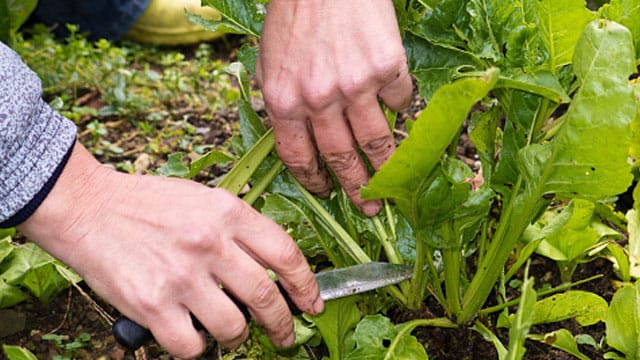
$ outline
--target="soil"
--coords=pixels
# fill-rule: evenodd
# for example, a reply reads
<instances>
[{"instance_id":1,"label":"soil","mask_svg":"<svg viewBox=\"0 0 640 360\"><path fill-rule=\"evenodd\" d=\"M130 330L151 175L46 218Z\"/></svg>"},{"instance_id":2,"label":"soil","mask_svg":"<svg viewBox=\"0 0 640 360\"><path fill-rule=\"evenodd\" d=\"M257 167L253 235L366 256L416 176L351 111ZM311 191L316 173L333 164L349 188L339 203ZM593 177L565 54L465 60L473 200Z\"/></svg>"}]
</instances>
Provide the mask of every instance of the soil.
<instances>
[{"instance_id":1,"label":"soil","mask_svg":"<svg viewBox=\"0 0 640 360\"><path fill-rule=\"evenodd\" d=\"M37 354L38 358L47 359L65 353L54 341L42 339L43 335L51 333L62 335L64 343L71 341L83 333L90 333L91 339L67 358L93 359L171 359L157 344L151 344L136 353L126 351L117 345L111 333L110 321L118 315L118 311L102 301L87 288L82 284L61 293L46 305L30 301L22 303L10 309L0 311L0 319L17 319L13 324L19 329L15 333L0 339L0 343L23 346ZM431 359L443 360L480 359L497 359L495 348L474 331L466 327L455 329L429 328L416 328L413 333L422 343L427 344L427 350ZM185 115L193 126L207 126L211 128L206 143L221 145L231 136L234 123L239 119L233 110L223 111L215 115L214 120L200 121L202 110L184 108ZM598 259L577 269L573 280L583 279L600 273L605 276L577 287L599 294L609 301L614 291L612 283L615 278L609 261ZM113 136L118 145L125 149L123 154L100 159L109 164L125 160L136 161L146 140L136 135L128 122L115 118L105 122L108 127L120 131ZM555 263L547 259L534 256L530 271L540 285L545 282L555 286L560 277ZM588 333L598 342L604 335L604 327L602 323L584 329L574 321L565 321L559 324L533 327L532 332L542 334L561 328L568 328L573 334ZM574 359L570 355L541 343L528 341L525 359L536 360L553 360ZM437 304L428 300L422 311L408 311L404 309L391 309L388 314L392 321L401 322L413 319L443 316ZM479 164L472 145L464 134L457 149L458 156L476 170ZM409 110L401 114L396 133L399 141L405 135L403 126L406 119L414 119L425 103L416 96ZM505 343L508 341L508 330L495 327L489 319L479 319ZM593 347L580 345L580 350L591 359L601 359L603 354ZM222 175L227 169L213 167L209 174L197 180L205 182ZM220 351L213 343L201 359L220 359ZM91 105L97 94L86 94L86 105ZM317 348L314 354L318 359L326 354L324 348ZM89 135L81 133L80 140L89 140ZM151 163L149 168L156 168L161 164ZM261 103L256 103L257 110L263 110ZM178 111L181 104L175 104Z\"/></svg>"}]
</instances>

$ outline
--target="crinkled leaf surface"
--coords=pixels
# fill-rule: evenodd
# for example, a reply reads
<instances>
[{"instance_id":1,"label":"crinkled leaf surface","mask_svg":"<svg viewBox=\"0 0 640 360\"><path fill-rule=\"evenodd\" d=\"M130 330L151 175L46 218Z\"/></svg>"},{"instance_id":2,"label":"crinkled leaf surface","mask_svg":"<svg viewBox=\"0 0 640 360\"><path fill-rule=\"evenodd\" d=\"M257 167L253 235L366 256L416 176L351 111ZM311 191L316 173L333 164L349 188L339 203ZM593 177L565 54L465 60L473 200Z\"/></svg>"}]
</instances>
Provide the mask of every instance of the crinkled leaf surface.
<instances>
[{"instance_id":1,"label":"crinkled leaf surface","mask_svg":"<svg viewBox=\"0 0 640 360\"><path fill-rule=\"evenodd\" d=\"M423 185L438 162L445 149L457 134L469 111L474 104L485 96L495 83L499 72L495 69L490 69L482 77L461 79L452 84L444 85L435 93L428 106L420 115L413 128L409 137L402 142L394 154L373 177L367 187L363 189L363 196L369 198L378 198L391 197L395 199L401 209L410 220L415 223L416 217L415 206Z\"/></svg>"},{"instance_id":2,"label":"crinkled leaf surface","mask_svg":"<svg viewBox=\"0 0 640 360\"><path fill-rule=\"evenodd\" d=\"M453 80L459 67L477 66L476 61L472 55L456 48L452 48L436 45L421 37L409 33L405 36L404 43L406 50L409 67L411 72L417 80L420 94L425 100L429 101L437 89Z\"/></svg>"},{"instance_id":3,"label":"crinkled leaf surface","mask_svg":"<svg viewBox=\"0 0 640 360\"><path fill-rule=\"evenodd\" d=\"M609 21L594 21L587 26L576 48L574 67L581 85L565 116L562 127L556 137L549 144L528 146L521 154L521 166L528 184L544 193L554 193L569 197L579 197L597 200L623 192L630 184L632 177L627 160L630 143L630 124L636 113L636 105L628 79L634 68L633 47L629 31L620 25Z\"/></svg>"},{"instance_id":4,"label":"crinkled leaf surface","mask_svg":"<svg viewBox=\"0 0 640 360\"><path fill-rule=\"evenodd\" d=\"M197 24L211 31L227 33L244 34L248 35L259 36L261 32L265 14L265 5L257 1L249 0L202 0L202 5L215 8L221 15L221 19L217 21L211 20L205 21Z\"/></svg>"},{"instance_id":5,"label":"crinkled leaf surface","mask_svg":"<svg viewBox=\"0 0 640 360\"><path fill-rule=\"evenodd\" d=\"M634 286L625 286L619 289L614 295L610 305L608 315L606 321L606 334L607 344L623 353L629 359L640 359L640 282L636 282Z\"/></svg>"},{"instance_id":6,"label":"crinkled leaf surface","mask_svg":"<svg viewBox=\"0 0 640 360\"><path fill-rule=\"evenodd\" d=\"M396 359L407 359L424 360L429 359L424 348L410 332L400 331L403 325L394 326L389 319L381 315L371 315L364 318L357 326L354 333L356 348L347 354L345 360L373 360Z\"/></svg>"},{"instance_id":7,"label":"crinkled leaf surface","mask_svg":"<svg viewBox=\"0 0 640 360\"><path fill-rule=\"evenodd\" d=\"M589 326L605 320L608 310L608 304L603 298L594 293L584 291L573 290L563 293L554 295L546 298L535 303L534 308L533 324L541 324L557 322L571 318L575 318L581 326Z\"/></svg>"}]
</instances>

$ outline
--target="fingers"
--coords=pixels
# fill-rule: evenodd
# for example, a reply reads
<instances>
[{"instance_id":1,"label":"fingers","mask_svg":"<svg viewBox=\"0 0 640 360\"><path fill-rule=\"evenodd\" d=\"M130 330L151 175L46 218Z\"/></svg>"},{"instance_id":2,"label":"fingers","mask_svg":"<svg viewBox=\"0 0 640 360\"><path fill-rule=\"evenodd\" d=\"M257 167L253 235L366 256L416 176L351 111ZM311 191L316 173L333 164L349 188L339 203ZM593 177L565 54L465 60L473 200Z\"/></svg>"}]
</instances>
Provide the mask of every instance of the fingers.
<instances>
[{"instance_id":1,"label":"fingers","mask_svg":"<svg viewBox=\"0 0 640 360\"><path fill-rule=\"evenodd\" d=\"M286 347L293 345L294 340L292 315L284 299L281 295L275 283L268 275L265 269L257 263L243 251L237 248L233 265L228 266L226 271L219 274L219 281L243 303L247 306L252 317L265 331L276 346ZM239 335L240 331L233 331ZM230 256L235 251L230 251Z\"/></svg>"},{"instance_id":2,"label":"fingers","mask_svg":"<svg viewBox=\"0 0 640 360\"><path fill-rule=\"evenodd\" d=\"M248 338L249 330L246 320L243 315L231 299L230 300L217 285L214 279L207 278L201 280L201 286L194 288L190 298L194 301L187 304L189 309L213 337L224 347L230 349L235 349Z\"/></svg>"},{"instance_id":3,"label":"fingers","mask_svg":"<svg viewBox=\"0 0 640 360\"><path fill-rule=\"evenodd\" d=\"M332 186L331 178L325 167L321 165L313 140L308 129L306 121L290 120L282 120L278 118L272 118L276 148L281 159L296 178L306 188L310 191L322 197L327 197L330 193Z\"/></svg>"},{"instance_id":4,"label":"fingers","mask_svg":"<svg viewBox=\"0 0 640 360\"><path fill-rule=\"evenodd\" d=\"M389 108L396 111L401 111L409 105L412 99L413 87L412 81L407 68L406 62L404 62L402 66L395 75L393 79L380 89L378 95Z\"/></svg>"},{"instance_id":5,"label":"fingers","mask_svg":"<svg viewBox=\"0 0 640 360\"><path fill-rule=\"evenodd\" d=\"M153 323L149 327L155 339L170 353L180 358L195 358L204 351L206 343L204 335L200 333L194 328L189 312L186 308L178 307L173 308L165 308L155 314Z\"/></svg>"},{"instance_id":6,"label":"fingers","mask_svg":"<svg viewBox=\"0 0 640 360\"><path fill-rule=\"evenodd\" d=\"M358 152L358 148L353 136L352 131L344 116L341 104L332 104L314 116L311 120L318 148L328 166L332 169L341 185L354 204L364 213L368 215L374 215L379 211L380 205L378 201L365 201L360 196L360 187L368 182L369 175L366 165Z\"/></svg>"},{"instance_id":7,"label":"fingers","mask_svg":"<svg viewBox=\"0 0 640 360\"><path fill-rule=\"evenodd\" d=\"M320 291L314 276L310 269L306 259L297 245L278 225L256 213L252 209L251 213L243 214L243 218L251 221L251 226L244 226L238 230L237 243L239 247L262 265L259 269L255 267L248 260L242 269L238 267L238 271L254 274L256 279L266 276L263 269L267 268L271 269L277 274L280 281L300 310L310 314L316 314L322 311L323 305L320 296ZM275 285L267 291L274 290L274 294L281 298ZM256 238L256 234L270 234L262 238ZM239 263L232 258L235 264ZM271 279L269 285L273 285ZM237 290L237 294L242 293Z\"/></svg>"}]
</instances>

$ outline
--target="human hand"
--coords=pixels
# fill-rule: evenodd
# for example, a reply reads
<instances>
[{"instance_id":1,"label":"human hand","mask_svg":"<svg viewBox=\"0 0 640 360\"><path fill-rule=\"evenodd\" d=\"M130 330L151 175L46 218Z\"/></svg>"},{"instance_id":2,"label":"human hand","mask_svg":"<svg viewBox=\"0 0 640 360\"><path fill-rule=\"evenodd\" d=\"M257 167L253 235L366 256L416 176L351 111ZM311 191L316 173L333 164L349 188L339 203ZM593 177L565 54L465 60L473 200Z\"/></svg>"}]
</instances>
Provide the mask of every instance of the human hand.
<instances>
[{"instance_id":1,"label":"human hand","mask_svg":"<svg viewBox=\"0 0 640 360\"><path fill-rule=\"evenodd\" d=\"M331 169L350 198L366 215L375 215L380 209L380 201L365 201L360 196L360 187L367 184L370 176L365 163L358 150L362 151L376 170L389 158L395 149L394 139L378 102L379 97L390 109L399 110L407 106L411 100L412 84L392 2L388 0L361 0L339 1L309 0L301 1L273 0L269 3L263 30L256 73L258 82L261 86L269 116L274 129L277 150L282 160L301 183L312 192L327 197L332 187L331 177L322 164L321 157Z\"/></svg>"},{"instance_id":2,"label":"human hand","mask_svg":"<svg viewBox=\"0 0 640 360\"><path fill-rule=\"evenodd\" d=\"M231 348L238 346L249 334L244 316L217 285L222 284L249 308L251 315L266 331L275 344L286 347L293 344L293 320L285 301L265 270L272 269L299 308L311 314L320 312L323 306L316 281L297 245L281 228L232 194L220 189L213 189L187 180L121 174L99 165L81 145L76 145L68 163L53 189L39 208L19 229L46 250L75 269L94 290L132 320L149 329L160 344L170 353L183 358L195 357L204 350L204 338L192 325L191 312L222 345Z\"/></svg>"}]
</instances>

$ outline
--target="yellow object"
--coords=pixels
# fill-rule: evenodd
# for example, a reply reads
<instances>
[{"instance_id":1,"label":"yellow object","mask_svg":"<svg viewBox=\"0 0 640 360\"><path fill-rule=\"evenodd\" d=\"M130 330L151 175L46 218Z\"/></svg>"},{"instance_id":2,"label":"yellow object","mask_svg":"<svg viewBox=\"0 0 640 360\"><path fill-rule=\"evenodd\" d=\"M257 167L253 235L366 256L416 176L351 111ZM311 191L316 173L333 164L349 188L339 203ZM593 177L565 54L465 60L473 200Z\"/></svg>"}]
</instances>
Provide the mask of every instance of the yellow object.
<instances>
[{"instance_id":1,"label":"yellow object","mask_svg":"<svg viewBox=\"0 0 640 360\"><path fill-rule=\"evenodd\" d=\"M163 45L183 45L196 43L215 39L221 36L219 33L208 31L192 23L185 15L185 8L190 12L201 16L208 19L219 19L220 15L215 9L208 7L202 7L199 0L152 0L147 8L125 36L127 38L139 42Z\"/></svg>"}]
</instances>

